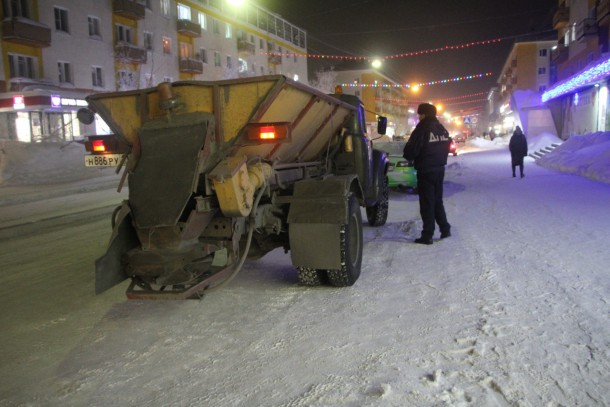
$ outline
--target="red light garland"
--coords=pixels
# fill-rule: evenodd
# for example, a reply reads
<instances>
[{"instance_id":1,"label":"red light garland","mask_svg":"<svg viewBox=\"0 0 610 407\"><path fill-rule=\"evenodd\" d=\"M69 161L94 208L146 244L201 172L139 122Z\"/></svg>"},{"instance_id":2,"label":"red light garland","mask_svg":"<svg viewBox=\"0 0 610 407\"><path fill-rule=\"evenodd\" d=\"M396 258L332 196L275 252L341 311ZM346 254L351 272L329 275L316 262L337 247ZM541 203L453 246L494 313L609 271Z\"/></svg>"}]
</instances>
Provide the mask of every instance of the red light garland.
<instances>
[{"instance_id":1,"label":"red light garland","mask_svg":"<svg viewBox=\"0 0 610 407\"><path fill-rule=\"evenodd\" d=\"M446 45L442 47L431 49L407 52L392 55L388 55L378 58L363 56L347 56L335 55L313 54L291 53L261 52L262 55L275 56L312 58L338 60L351 60L355 61L362 60L371 61L375 59L379 59L388 60L409 57L436 53L445 51L458 50L481 45L487 45L502 42L503 38L498 38L496 39L487 40L455 45Z\"/></svg>"}]
</instances>

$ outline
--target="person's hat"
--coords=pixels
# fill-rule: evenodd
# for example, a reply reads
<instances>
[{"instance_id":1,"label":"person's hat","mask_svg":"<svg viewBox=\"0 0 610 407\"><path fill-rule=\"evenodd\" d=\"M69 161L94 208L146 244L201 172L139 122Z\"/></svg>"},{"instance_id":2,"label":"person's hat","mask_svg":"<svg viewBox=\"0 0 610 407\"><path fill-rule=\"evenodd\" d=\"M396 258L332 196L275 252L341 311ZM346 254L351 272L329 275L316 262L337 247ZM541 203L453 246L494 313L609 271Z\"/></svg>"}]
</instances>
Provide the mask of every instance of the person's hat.
<instances>
[{"instance_id":1,"label":"person's hat","mask_svg":"<svg viewBox=\"0 0 610 407\"><path fill-rule=\"evenodd\" d=\"M422 114L428 117L432 116L436 116L437 112L437 110L435 106L431 104L427 103L423 103L418 106L417 112L418 114Z\"/></svg>"}]
</instances>

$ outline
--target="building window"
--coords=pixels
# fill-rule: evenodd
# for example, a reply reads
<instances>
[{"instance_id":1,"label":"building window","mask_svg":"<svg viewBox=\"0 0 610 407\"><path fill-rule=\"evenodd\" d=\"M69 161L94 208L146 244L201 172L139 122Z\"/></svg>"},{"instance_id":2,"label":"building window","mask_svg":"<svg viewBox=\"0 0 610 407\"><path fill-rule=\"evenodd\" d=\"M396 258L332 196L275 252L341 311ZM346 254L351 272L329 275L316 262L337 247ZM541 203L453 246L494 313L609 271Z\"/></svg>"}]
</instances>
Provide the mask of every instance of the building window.
<instances>
[{"instance_id":1,"label":"building window","mask_svg":"<svg viewBox=\"0 0 610 407\"><path fill-rule=\"evenodd\" d=\"M8 54L9 64L10 78L21 77L36 79L35 70L35 59L29 56L14 54Z\"/></svg>"},{"instance_id":2,"label":"building window","mask_svg":"<svg viewBox=\"0 0 610 407\"><path fill-rule=\"evenodd\" d=\"M97 17L89 16L88 18L88 22L89 36L92 37L101 38L100 23L100 19Z\"/></svg>"},{"instance_id":3,"label":"building window","mask_svg":"<svg viewBox=\"0 0 610 407\"><path fill-rule=\"evenodd\" d=\"M116 42L119 42L132 43L131 28L131 27L126 26L118 24L117 23L115 27L116 35Z\"/></svg>"},{"instance_id":4,"label":"building window","mask_svg":"<svg viewBox=\"0 0 610 407\"><path fill-rule=\"evenodd\" d=\"M539 67L538 69L538 73L539 75L543 75L546 74L546 67Z\"/></svg>"},{"instance_id":5,"label":"building window","mask_svg":"<svg viewBox=\"0 0 610 407\"><path fill-rule=\"evenodd\" d=\"M171 39L167 37L163 37L162 41L163 47L163 53L166 54L171 54Z\"/></svg>"},{"instance_id":6,"label":"building window","mask_svg":"<svg viewBox=\"0 0 610 407\"><path fill-rule=\"evenodd\" d=\"M207 59L207 50L204 48L200 48L199 57L200 61L207 64L208 60Z\"/></svg>"},{"instance_id":7,"label":"building window","mask_svg":"<svg viewBox=\"0 0 610 407\"><path fill-rule=\"evenodd\" d=\"M212 29L213 33L219 35L220 33L220 29L219 22L217 19L213 18L212 21Z\"/></svg>"},{"instance_id":8,"label":"building window","mask_svg":"<svg viewBox=\"0 0 610 407\"><path fill-rule=\"evenodd\" d=\"M160 6L163 16L168 17L170 16L170 0L160 0Z\"/></svg>"},{"instance_id":9,"label":"building window","mask_svg":"<svg viewBox=\"0 0 610 407\"><path fill-rule=\"evenodd\" d=\"M540 85L539 88L539 92L544 92L546 90L546 86L544 85Z\"/></svg>"},{"instance_id":10,"label":"building window","mask_svg":"<svg viewBox=\"0 0 610 407\"><path fill-rule=\"evenodd\" d=\"M72 83L72 78L71 67L70 63L66 62L61 62L61 60L58 64L59 82L60 84L67 83Z\"/></svg>"},{"instance_id":11,"label":"building window","mask_svg":"<svg viewBox=\"0 0 610 407\"><path fill-rule=\"evenodd\" d=\"M230 39L233 37L232 26L231 24L227 23L226 24L225 37L226 39Z\"/></svg>"},{"instance_id":12,"label":"building window","mask_svg":"<svg viewBox=\"0 0 610 407\"><path fill-rule=\"evenodd\" d=\"M132 90L137 88L136 76L133 71L125 70L121 70L117 72L118 80L118 90L122 91L123 90Z\"/></svg>"},{"instance_id":13,"label":"building window","mask_svg":"<svg viewBox=\"0 0 610 407\"><path fill-rule=\"evenodd\" d=\"M226 65L227 69L232 69L232 58L231 56L227 56L226 59Z\"/></svg>"},{"instance_id":14,"label":"building window","mask_svg":"<svg viewBox=\"0 0 610 407\"><path fill-rule=\"evenodd\" d=\"M97 87L103 87L103 81L102 68L98 66L92 66L92 86Z\"/></svg>"},{"instance_id":15,"label":"building window","mask_svg":"<svg viewBox=\"0 0 610 407\"><path fill-rule=\"evenodd\" d=\"M547 55L547 49L540 49L539 52L539 56L542 57L546 57Z\"/></svg>"},{"instance_id":16,"label":"building window","mask_svg":"<svg viewBox=\"0 0 610 407\"><path fill-rule=\"evenodd\" d=\"M30 16L28 4L28 0L4 0L3 5L4 17L19 17L30 18Z\"/></svg>"},{"instance_id":17,"label":"building window","mask_svg":"<svg viewBox=\"0 0 610 407\"><path fill-rule=\"evenodd\" d=\"M259 39L259 48L262 50L266 49L264 48L264 44L265 44L263 39L261 39L263 38Z\"/></svg>"},{"instance_id":18,"label":"building window","mask_svg":"<svg viewBox=\"0 0 610 407\"><path fill-rule=\"evenodd\" d=\"M221 65L221 57L220 52L216 51L214 53L214 66L216 67L220 67Z\"/></svg>"},{"instance_id":19,"label":"building window","mask_svg":"<svg viewBox=\"0 0 610 407\"><path fill-rule=\"evenodd\" d=\"M187 59L191 58L193 54L193 50L192 45L186 42L180 42L179 45L179 54L181 59Z\"/></svg>"},{"instance_id":20,"label":"building window","mask_svg":"<svg viewBox=\"0 0 610 407\"><path fill-rule=\"evenodd\" d=\"M68 33L69 33L68 18L68 10L56 7L54 8L55 20L55 27L57 31L62 31Z\"/></svg>"},{"instance_id":21,"label":"building window","mask_svg":"<svg viewBox=\"0 0 610 407\"><path fill-rule=\"evenodd\" d=\"M200 25L202 30L207 30L207 17L205 13L199 13L198 17L199 25Z\"/></svg>"},{"instance_id":22,"label":"building window","mask_svg":"<svg viewBox=\"0 0 610 407\"><path fill-rule=\"evenodd\" d=\"M191 8L183 4L179 3L177 5L178 15L178 19L183 20L190 20L191 18Z\"/></svg>"},{"instance_id":23,"label":"building window","mask_svg":"<svg viewBox=\"0 0 610 407\"><path fill-rule=\"evenodd\" d=\"M144 31L143 34L143 44L145 49L149 51L152 51L153 49L153 34L152 32Z\"/></svg>"}]
</instances>

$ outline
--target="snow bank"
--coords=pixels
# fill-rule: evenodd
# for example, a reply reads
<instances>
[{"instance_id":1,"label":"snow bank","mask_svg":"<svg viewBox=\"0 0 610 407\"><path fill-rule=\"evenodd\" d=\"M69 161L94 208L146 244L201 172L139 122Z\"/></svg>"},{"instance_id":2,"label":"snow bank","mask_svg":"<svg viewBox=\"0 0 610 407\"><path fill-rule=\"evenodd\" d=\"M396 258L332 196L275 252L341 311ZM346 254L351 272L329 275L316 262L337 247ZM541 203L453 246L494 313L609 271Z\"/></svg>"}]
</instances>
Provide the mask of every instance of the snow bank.
<instances>
[{"instance_id":1,"label":"snow bank","mask_svg":"<svg viewBox=\"0 0 610 407\"><path fill-rule=\"evenodd\" d=\"M87 168L84 164L85 149L83 145L75 142L65 143L25 143L9 140L0 140L0 185L34 185L50 183L62 183L75 181L114 174L114 168Z\"/></svg>"},{"instance_id":2,"label":"snow bank","mask_svg":"<svg viewBox=\"0 0 610 407\"><path fill-rule=\"evenodd\" d=\"M536 161L536 163L546 168L568 173L571 173L606 183L610 183L610 132L597 132L584 135L574 136L571 137L553 151L545 155Z\"/></svg>"}]
</instances>

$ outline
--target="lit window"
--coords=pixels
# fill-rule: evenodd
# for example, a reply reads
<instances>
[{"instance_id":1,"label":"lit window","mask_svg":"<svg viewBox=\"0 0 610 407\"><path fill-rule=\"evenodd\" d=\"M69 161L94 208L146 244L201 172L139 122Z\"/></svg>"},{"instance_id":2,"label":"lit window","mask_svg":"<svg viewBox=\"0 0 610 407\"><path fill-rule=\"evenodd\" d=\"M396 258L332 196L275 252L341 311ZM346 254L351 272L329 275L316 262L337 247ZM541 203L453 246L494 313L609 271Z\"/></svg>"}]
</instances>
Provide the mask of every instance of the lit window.
<instances>
[{"instance_id":1,"label":"lit window","mask_svg":"<svg viewBox=\"0 0 610 407\"><path fill-rule=\"evenodd\" d=\"M231 39L233 35L232 30L232 25L228 23L226 23L226 27L225 36L226 39Z\"/></svg>"},{"instance_id":2,"label":"lit window","mask_svg":"<svg viewBox=\"0 0 610 407\"><path fill-rule=\"evenodd\" d=\"M171 54L171 39L167 37L163 37L162 41L163 47L163 53L166 54Z\"/></svg>"},{"instance_id":3,"label":"lit window","mask_svg":"<svg viewBox=\"0 0 610 407\"><path fill-rule=\"evenodd\" d=\"M180 3L179 2L177 6L178 14L178 19L185 20L190 20L191 18L191 8Z\"/></svg>"},{"instance_id":4,"label":"lit window","mask_svg":"<svg viewBox=\"0 0 610 407\"><path fill-rule=\"evenodd\" d=\"M203 13L199 13L199 18L198 16L199 21L199 25L200 25L202 30L207 30L207 16Z\"/></svg>"}]
</instances>

